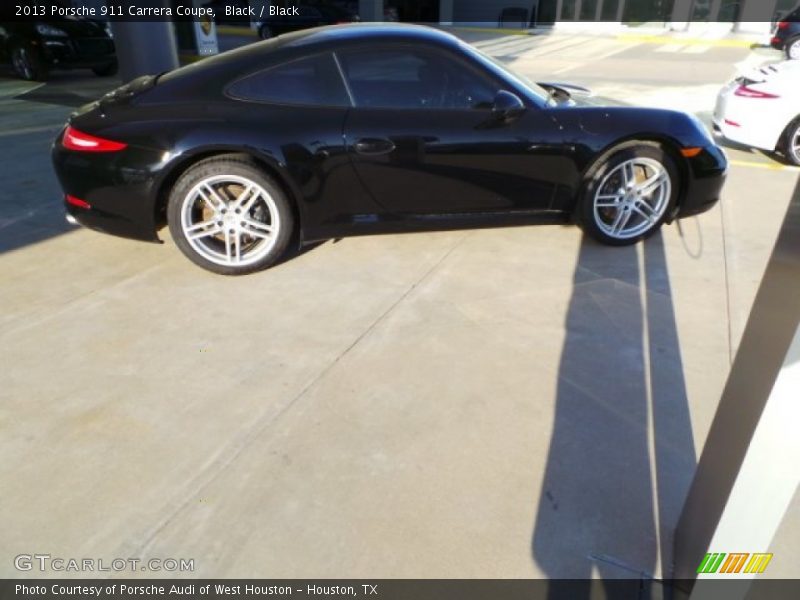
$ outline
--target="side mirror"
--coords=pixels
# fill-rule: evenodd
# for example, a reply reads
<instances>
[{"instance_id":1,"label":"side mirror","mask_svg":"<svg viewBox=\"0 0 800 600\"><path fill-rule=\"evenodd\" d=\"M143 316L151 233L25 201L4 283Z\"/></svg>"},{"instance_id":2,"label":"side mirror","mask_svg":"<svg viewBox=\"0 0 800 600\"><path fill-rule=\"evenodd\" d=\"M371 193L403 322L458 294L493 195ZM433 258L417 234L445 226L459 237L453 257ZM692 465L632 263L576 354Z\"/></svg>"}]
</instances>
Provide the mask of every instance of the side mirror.
<instances>
[{"instance_id":1,"label":"side mirror","mask_svg":"<svg viewBox=\"0 0 800 600\"><path fill-rule=\"evenodd\" d=\"M518 117L527 110L522 100L515 94L508 91L500 90L495 97L492 109L492 115L496 120L505 121L509 121Z\"/></svg>"}]
</instances>

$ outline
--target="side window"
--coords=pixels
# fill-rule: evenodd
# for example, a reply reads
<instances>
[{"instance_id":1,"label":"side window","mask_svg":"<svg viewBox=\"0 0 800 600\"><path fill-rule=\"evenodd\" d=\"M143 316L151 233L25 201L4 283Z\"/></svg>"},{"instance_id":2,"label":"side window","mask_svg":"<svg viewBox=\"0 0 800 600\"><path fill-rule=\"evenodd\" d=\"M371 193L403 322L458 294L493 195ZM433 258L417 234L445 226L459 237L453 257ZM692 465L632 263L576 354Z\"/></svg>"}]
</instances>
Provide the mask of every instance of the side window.
<instances>
[{"instance_id":1,"label":"side window","mask_svg":"<svg viewBox=\"0 0 800 600\"><path fill-rule=\"evenodd\" d=\"M325 54L305 58L286 63L252 74L236 81L228 87L227 94L234 98L275 104L329 106L349 106L350 102L333 55Z\"/></svg>"},{"instance_id":2,"label":"side window","mask_svg":"<svg viewBox=\"0 0 800 600\"><path fill-rule=\"evenodd\" d=\"M338 54L346 78L357 107L408 109L432 108L439 109L473 109L490 107L499 87L492 79L458 60L444 53L430 50L421 50L409 47L349 51Z\"/></svg>"}]
</instances>

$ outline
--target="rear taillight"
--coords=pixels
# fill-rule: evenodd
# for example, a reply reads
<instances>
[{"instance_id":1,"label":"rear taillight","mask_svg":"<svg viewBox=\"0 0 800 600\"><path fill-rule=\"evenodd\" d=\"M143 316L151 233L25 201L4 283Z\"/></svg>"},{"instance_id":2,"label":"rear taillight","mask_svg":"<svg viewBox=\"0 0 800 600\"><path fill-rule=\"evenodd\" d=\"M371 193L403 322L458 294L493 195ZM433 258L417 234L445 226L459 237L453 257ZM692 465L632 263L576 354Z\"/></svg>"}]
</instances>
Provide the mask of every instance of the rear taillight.
<instances>
[{"instance_id":1,"label":"rear taillight","mask_svg":"<svg viewBox=\"0 0 800 600\"><path fill-rule=\"evenodd\" d=\"M85 209L90 209L91 205L87 202L74 196L66 195L65 198L67 203L74 206Z\"/></svg>"},{"instance_id":2,"label":"rear taillight","mask_svg":"<svg viewBox=\"0 0 800 600\"><path fill-rule=\"evenodd\" d=\"M736 96L749 98L754 99L775 99L780 96L756 90L755 90L745 85L741 85L736 89L735 94Z\"/></svg>"},{"instance_id":3,"label":"rear taillight","mask_svg":"<svg viewBox=\"0 0 800 600\"><path fill-rule=\"evenodd\" d=\"M126 148L127 144L93 136L80 131L68 125L65 131L62 142L62 145L66 148L72 150L88 152L114 152L122 150Z\"/></svg>"},{"instance_id":4,"label":"rear taillight","mask_svg":"<svg viewBox=\"0 0 800 600\"><path fill-rule=\"evenodd\" d=\"M777 29L779 30L783 30L789 28L790 24L790 23L785 21L783 22L779 22L777 25Z\"/></svg>"}]
</instances>

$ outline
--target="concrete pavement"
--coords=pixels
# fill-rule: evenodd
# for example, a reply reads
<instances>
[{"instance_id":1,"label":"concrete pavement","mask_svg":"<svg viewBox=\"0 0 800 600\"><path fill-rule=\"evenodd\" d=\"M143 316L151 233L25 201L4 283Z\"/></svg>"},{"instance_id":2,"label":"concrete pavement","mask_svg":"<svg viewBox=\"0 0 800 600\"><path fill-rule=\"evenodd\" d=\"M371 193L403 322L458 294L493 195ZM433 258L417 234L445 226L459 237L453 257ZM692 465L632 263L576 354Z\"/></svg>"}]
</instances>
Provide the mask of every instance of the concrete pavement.
<instances>
[{"instance_id":1,"label":"concrete pavement","mask_svg":"<svg viewBox=\"0 0 800 600\"><path fill-rule=\"evenodd\" d=\"M132 242L65 226L47 152L53 130L69 111L65 105L0 97L1 160L13 166L1 205L0 306L0 484L5 493L0 515L0 575L14 577L13 556L37 551L65 557L194 557L197 577L657 577L669 573L671 533L797 173L749 166L774 164L770 158L730 148L734 163L722 205L633 249L609 249L588 241L573 227L536 227L357 238L321 245L267 272L239 279L215 277L188 264L168 238L164 246ZM493 38L495 53L534 77L568 68L570 81L605 84L604 93L629 100L634 90L656 102L664 86L690 96L700 86L720 86L748 50L720 48L692 58L694 70L657 46L588 48L585 40L555 36L501 56L497 50L514 48L511 39ZM771 575L795 575L795 536L786 539L770 565Z\"/></svg>"}]
</instances>

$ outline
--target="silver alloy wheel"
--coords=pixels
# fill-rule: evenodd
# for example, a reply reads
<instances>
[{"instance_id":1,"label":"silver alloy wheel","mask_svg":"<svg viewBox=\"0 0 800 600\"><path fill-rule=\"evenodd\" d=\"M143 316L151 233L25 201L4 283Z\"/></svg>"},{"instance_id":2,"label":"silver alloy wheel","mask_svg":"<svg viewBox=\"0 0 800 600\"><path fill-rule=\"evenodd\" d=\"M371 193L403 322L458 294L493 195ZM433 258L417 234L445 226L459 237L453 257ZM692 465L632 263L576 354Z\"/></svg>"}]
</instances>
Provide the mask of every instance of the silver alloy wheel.
<instances>
[{"instance_id":1,"label":"silver alloy wheel","mask_svg":"<svg viewBox=\"0 0 800 600\"><path fill-rule=\"evenodd\" d=\"M188 243L200 256L216 264L224 266L243 267L257 262L269 253L276 243L281 224L277 207L273 198L263 187L249 179L235 175L219 175L206 178L197 183L185 197L181 207L181 229Z\"/></svg>"},{"instance_id":2,"label":"silver alloy wheel","mask_svg":"<svg viewBox=\"0 0 800 600\"><path fill-rule=\"evenodd\" d=\"M32 79L33 74L27 50L23 46L15 49L12 60L15 70L26 79Z\"/></svg>"},{"instance_id":3,"label":"silver alloy wheel","mask_svg":"<svg viewBox=\"0 0 800 600\"><path fill-rule=\"evenodd\" d=\"M794 159L796 163L800 164L800 125L798 125L794 131L792 140L789 147Z\"/></svg>"},{"instance_id":4,"label":"silver alloy wheel","mask_svg":"<svg viewBox=\"0 0 800 600\"><path fill-rule=\"evenodd\" d=\"M798 39L789 46L788 53L789 58L795 60L800 59L800 39Z\"/></svg>"},{"instance_id":5,"label":"silver alloy wheel","mask_svg":"<svg viewBox=\"0 0 800 600\"><path fill-rule=\"evenodd\" d=\"M621 240L634 238L647 232L658 224L665 212L670 201L672 186L671 177L663 164L654 159L639 157L624 162L617 166L606 175L598 188L594 198L593 213L596 224L602 232L611 237Z\"/></svg>"}]
</instances>

